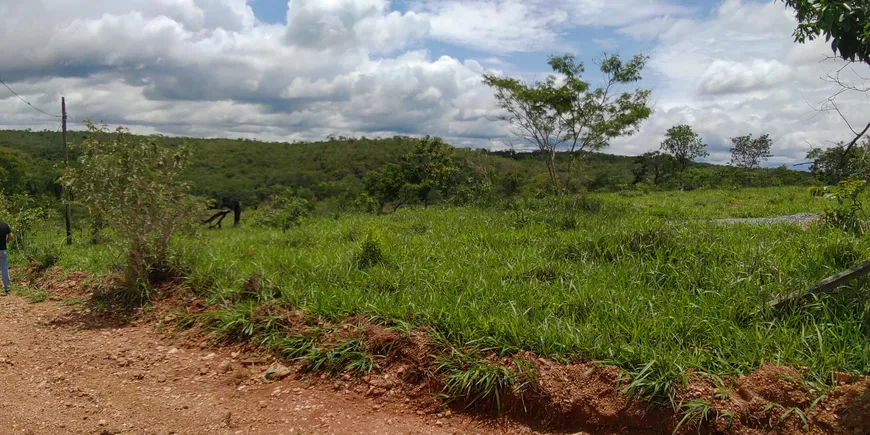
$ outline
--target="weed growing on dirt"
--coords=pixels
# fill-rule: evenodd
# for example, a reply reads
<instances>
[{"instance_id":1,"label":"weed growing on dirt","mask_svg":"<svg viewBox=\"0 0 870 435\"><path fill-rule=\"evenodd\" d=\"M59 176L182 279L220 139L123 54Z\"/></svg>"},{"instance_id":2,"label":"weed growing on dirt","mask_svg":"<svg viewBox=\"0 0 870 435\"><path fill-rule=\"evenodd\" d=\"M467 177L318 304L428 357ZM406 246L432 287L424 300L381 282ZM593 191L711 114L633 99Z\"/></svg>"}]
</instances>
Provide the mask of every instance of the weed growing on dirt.
<instances>
[{"instance_id":1,"label":"weed growing on dirt","mask_svg":"<svg viewBox=\"0 0 870 435\"><path fill-rule=\"evenodd\" d=\"M531 379L531 370L520 362L515 362L515 367L510 367L485 359L476 352L463 353L453 348L449 354L438 357L436 372L442 375L445 383L441 394L448 401L460 400L466 407L481 406L488 406L499 415L502 410L504 396L510 391L519 392L526 386Z\"/></svg>"},{"instance_id":2,"label":"weed growing on dirt","mask_svg":"<svg viewBox=\"0 0 870 435\"><path fill-rule=\"evenodd\" d=\"M15 293L20 296L24 297L28 302L32 304L39 303L46 301L50 297L50 293L44 290L27 287L20 287L16 289Z\"/></svg>"},{"instance_id":3,"label":"weed growing on dirt","mask_svg":"<svg viewBox=\"0 0 870 435\"><path fill-rule=\"evenodd\" d=\"M678 432L680 428L687 424L695 424L699 432L702 424L709 419L712 411L712 407L709 402L702 399L693 399L680 404L678 408L682 415L681 419L676 426L673 432L675 434Z\"/></svg>"},{"instance_id":4,"label":"weed growing on dirt","mask_svg":"<svg viewBox=\"0 0 870 435\"><path fill-rule=\"evenodd\" d=\"M326 372L332 374L350 372L361 376L369 373L377 366L372 358L366 351L364 342L358 338L353 338L340 343L322 346L312 346L299 358L306 362L304 370L308 372Z\"/></svg>"}]
</instances>

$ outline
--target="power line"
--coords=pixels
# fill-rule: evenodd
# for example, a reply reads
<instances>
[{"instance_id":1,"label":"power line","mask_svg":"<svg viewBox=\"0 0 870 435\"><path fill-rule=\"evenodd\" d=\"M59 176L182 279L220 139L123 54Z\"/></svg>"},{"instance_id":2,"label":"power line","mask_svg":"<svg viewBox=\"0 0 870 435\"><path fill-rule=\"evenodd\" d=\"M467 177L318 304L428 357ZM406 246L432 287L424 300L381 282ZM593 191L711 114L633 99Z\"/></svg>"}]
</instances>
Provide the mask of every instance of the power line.
<instances>
[{"instance_id":1,"label":"power line","mask_svg":"<svg viewBox=\"0 0 870 435\"><path fill-rule=\"evenodd\" d=\"M20 100L25 103L32 108L37 111L48 116L56 118L63 118L59 115L54 115L46 112L33 105L22 97L17 93L7 84L0 78L0 84L2 84L15 96Z\"/></svg>"}]
</instances>

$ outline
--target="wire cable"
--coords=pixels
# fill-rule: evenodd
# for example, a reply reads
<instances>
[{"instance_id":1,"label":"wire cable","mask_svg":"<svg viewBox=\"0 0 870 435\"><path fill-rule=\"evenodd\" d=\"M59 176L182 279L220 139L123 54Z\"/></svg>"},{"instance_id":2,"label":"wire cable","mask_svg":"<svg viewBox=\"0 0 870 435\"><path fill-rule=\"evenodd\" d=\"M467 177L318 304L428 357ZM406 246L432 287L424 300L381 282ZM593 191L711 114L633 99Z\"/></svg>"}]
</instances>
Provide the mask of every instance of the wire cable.
<instances>
[{"instance_id":1,"label":"wire cable","mask_svg":"<svg viewBox=\"0 0 870 435\"><path fill-rule=\"evenodd\" d=\"M32 108L37 111L48 116L56 118L63 118L59 115L54 115L47 112L33 105L22 97L16 92L5 82L0 78L0 84L2 84L15 96L20 100L25 103Z\"/></svg>"}]
</instances>

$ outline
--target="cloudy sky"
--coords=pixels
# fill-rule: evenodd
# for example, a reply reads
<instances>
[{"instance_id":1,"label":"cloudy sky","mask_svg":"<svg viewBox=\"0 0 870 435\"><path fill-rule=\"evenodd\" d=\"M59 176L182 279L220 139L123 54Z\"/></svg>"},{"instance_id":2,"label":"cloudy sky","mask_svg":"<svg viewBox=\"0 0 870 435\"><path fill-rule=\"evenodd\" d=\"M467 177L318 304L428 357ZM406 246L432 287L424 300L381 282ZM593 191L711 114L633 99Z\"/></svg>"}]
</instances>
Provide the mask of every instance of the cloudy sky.
<instances>
[{"instance_id":1,"label":"cloudy sky","mask_svg":"<svg viewBox=\"0 0 870 435\"><path fill-rule=\"evenodd\" d=\"M458 146L501 147L506 128L494 121L492 92L479 81L486 70L533 80L547 76L546 56L572 51L589 66L588 80L597 81L592 62L607 50L627 57L641 50L652 55L641 85L654 89L655 112L636 136L615 140L606 152L631 155L657 148L667 127L687 122L702 134L711 151L709 161L726 162L730 136L769 133L774 141L775 164L801 162L809 148L848 138L848 128L838 114L814 111L836 88L821 77L844 66L839 60L823 60L831 52L823 41L805 46L793 43L794 17L781 2L649 0L244 0L0 0L0 78L34 105L52 114L58 113L60 96L65 96L72 120L90 119L128 127L137 132L206 137L243 137L282 141L322 139L331 134L348 136L439 135ZM58 119L38 113L0 86L0 129L57 129ZM868 95L853 92L838 96L837 105L855 127L868 121ZM860 65L848 77L870 77L868 67Z\"/></svg>"}]
</instances>

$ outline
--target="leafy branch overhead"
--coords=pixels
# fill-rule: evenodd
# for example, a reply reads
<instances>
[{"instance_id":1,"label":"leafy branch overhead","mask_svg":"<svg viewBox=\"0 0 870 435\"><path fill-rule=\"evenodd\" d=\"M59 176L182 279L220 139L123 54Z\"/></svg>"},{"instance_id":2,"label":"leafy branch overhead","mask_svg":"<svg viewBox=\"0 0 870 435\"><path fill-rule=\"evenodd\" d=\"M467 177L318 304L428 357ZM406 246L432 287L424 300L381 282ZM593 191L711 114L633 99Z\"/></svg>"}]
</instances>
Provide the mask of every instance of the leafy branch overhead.
<instances>
[{"instance_id":1,"label":"leafy branch overhead","mask_svg":"<svg viewBox=\"0 0 870 435\"><path fill-rule=\"evenodd\" d=\"M561 56L551 57L548 62L554 72L543 81L528 83L516 78L484 74L484 83L494 89L497 106L503 113L498 119L508 123L511 133L522 141L536 147L544 157L553 188L558 192L570 185L574 159L571 159L563 175L559 173L555 160L556 152L563 148L573 155L578 152L598 150L608 145L611 139L636 133L642 121L653 113L649 103L651 91L646 89L618 92L616 87L639 82L648 57L639 53L626 63L616 55L605 56L598 66L604 78L604 85L593 89L588 81L583 80L584 65L571 54Z\"/></svg>"},{"instance_id":2,"label":"leafy branch overhead","mask_svg":"<svg viewBox=\"0 0 870 435\"><path fill-rule=\"evenodd\" d=\"M814 40L821 36L825 37L826 42L830 42L830 48L838 57L851 62L861 62L870 66L870 3L866 0L783 0L786 5L794 9L798 25L793 33L796 42L803 43ZM849 153L858 142L870 129L869 121L862 130L858 131L849 124L854 137L843 149L840 159L839 165L844 166ZM867 93L867 89L859 89L845 84L835 77L834 81L843 89ZM833 102L833 97L828 101L839 114L839 109Z\"/></svg>"},{"instance_id":3,"label":"leafy branch overhead","mask_svg":"<svg viewBox=\"0 0 870 435\"><path fill-rule=\"evenodd\" d=\"M870 64L870 2L863 0L784 0L785 4L795 10L795 14L799 23L793 34L796 42L804 43L808 40L812 41L821 36L825 36L825 41L830 43L832 51L845 60L862 62Z\"/></svg>"}]
</instances>

